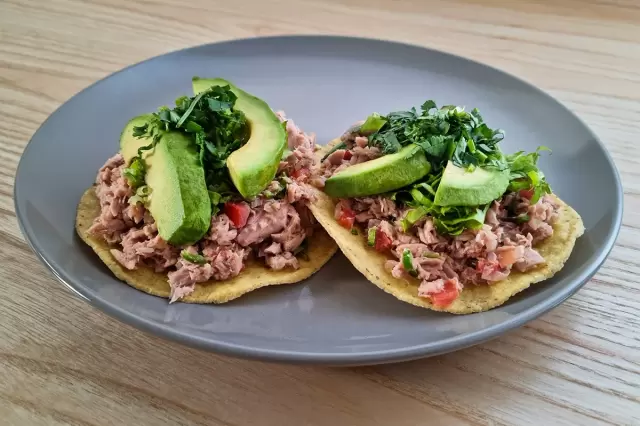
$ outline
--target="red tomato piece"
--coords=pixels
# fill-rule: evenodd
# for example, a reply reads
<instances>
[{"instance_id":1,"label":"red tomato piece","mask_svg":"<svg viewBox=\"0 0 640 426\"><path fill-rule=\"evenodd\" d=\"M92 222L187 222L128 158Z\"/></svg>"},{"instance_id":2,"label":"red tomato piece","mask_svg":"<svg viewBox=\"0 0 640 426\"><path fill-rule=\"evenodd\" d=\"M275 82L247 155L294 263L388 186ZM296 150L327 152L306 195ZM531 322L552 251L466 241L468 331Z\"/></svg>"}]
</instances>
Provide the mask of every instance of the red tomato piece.
<instances>
[{"instance_id":1,"label":"red tomato piece","mask_svg":"<svg viewBox=\"0 0 640 426\"><path fill-rule=\"evenodd\" d=\"M443 291L429 295L434 306L441 307L447 306L453 302L457 298L459 294L459 290L456 284L456 280L452 279L445 281Z\"/></svg>"},{"instance_id":2,"label":"red tomato piece","mask_svg":"<svg viewBox=\"0 0 640 426\"><path fill-rule=\"evenodd\" d=\"M292 178L297 180L301 178L307 177L309 173L309 170L307 169L297 169L292 172L291 175Z\"/></svg>"},{"instance_id":3,"label":"red tomato piece","mask_svg":"<svg viewBox=\"0 0 640 426\"><path fill-rule=\"evenodd\" d=\"M524 190L524 189L519 191L519 195L523 198L529 199L529 200L533 197L534 191L534 189L532 188Z\"/></svg>"},{"instance_id":4,"label":"red tomato piece","mask_svg":"<svg viewBox=\"0 0 640 426\"><path fill-rule=\"evenodd\" d=\"M240 228L245 226L250 213L250 207L245 203L241 203L227 202L224 206L224 213L229 217L230 221L234 224L236 228Z\"/></svg>"},{"instance_id":5,"label":"red tomato piece","mask_svg":"<svg viewBox=\"0 0 640 426\"><path fill-rule=\"evenodd\" d=\"M386 251L390 249L392 245L392 239L384 232L379 229L376 232L375 243L374 247L377 251L382 252Z\"/></svg>"},{"instance_id":6,"label":"red tomato piece","mask_svg":"<svg viewBox=\"0 0 640 426\"><path fill-rule=\"evenodd\" d=\"M352 154L351 151L347 150L344 154L343 159L348 161L349 160L352 158Z\"/></svg>"},{"instance_id":7,"label":"red tomato piece","mask_svg":"<svg viewBox=\"0 0 640 426\"><path fill-rule=\"evenodd\" d=\"M343 207L339 216L338 221L340 225L348 229L352 229L355 219L356 214L355 213L352 209L346 208Z\"/></svg>"}]
</instances>

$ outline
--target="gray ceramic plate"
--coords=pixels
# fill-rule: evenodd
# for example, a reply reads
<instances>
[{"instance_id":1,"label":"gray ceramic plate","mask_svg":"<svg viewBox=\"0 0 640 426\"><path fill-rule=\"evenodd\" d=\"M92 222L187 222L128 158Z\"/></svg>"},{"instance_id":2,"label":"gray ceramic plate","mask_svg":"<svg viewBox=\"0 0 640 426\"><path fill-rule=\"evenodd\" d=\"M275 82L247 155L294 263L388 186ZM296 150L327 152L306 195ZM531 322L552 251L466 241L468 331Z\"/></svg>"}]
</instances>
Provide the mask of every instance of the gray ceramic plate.
<instances>
[{"instance_id":1,"label":"gray ceramic plate","mask_svg":"<svg viewBox=\"0 0 640 426\"><path fill-rule=\"evenodd\" d=\"M190 345L232 355L280 361L352 365L406 360L448 352L482 342L521 325L558 305L581 287L595 272L611 250L620 226L622 209L621 185L613 161L592 132L567 109L535 87L500 71L459 57L427 49L383 41L316 36L252 39L202 46L163 55L128 68L94 84L68 101L46 120L26 148L18 168L15 185L16 212L25 237L42 260L63 283L97 307L123 321L150 332ZM552 147L553 155L542 158L541 165L555 191L582 215L586 229L565 268L554 278L537 285L492 311L462 317L427 311L402 303L369 284L339 253L313 278L295 285L262 289L223 306L176 304L137 291L115 279L88 248L74 234L75 207L83 191L91 185L98 169L118 148L118 135L129 117L169 104L178 96L191 93L190 80L193 75L225 77L268 101L273 108L284 109L304 130L317 132L320 143L326 143L353 123L373 111L385 112L421 104L428 97L444 103L478 107L489 124L506 129L507 137L503 145L506 150L534 150L540 143Z\"/></svg>"}]
</instances>

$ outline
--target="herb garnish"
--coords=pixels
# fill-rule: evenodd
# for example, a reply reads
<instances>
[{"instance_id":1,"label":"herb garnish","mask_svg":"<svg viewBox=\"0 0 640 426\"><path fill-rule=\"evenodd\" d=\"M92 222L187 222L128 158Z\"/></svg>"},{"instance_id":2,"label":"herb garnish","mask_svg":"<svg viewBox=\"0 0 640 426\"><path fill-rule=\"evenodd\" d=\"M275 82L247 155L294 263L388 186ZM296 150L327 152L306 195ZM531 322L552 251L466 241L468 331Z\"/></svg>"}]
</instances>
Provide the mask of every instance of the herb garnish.
<instances>
[{"instance_id":1,"label":"herb garnish","mask_svg":"<svg viewBox=\"0 0 640 426\"><path fill-rule=\"evenodd\" d=\"M133 127L133 136L140 138L152 138L152 143L139 149L138 154L124 172L131 185L135 187L144 183L145 168L142 159L142 152L152 148L160 141L162 133L166 131L180 131L192 137L198 149L200 161L204 168L206 181L214 207L223 202L235 192L229 176L226 161L229 155L247 142L250 136L250 127L244 113L234 109L237 98L229 86L215 86L193 97L184 96L177 99L174 108L161 107L153 114L150 122L142 126Z\"/></svg>"},{"instance_id":2,"label":"herb garnish","mask_svg":"<svg viewBox=\"0 0 640 426\"><path fill-rule=\"evenodd\" d=\"M376 132L369 136L370 145L379 147L384 154L395 153L408 144L415 144L421 147L432 164L432 170L438 172L450 159L456 166L472 169L478 166L503 170L508 167L497 144L504 138L504 130L488 128L477 108L469 112L460 107L449 105L438 108L434 101L428 100L422 105L420 114L413 108L407 111L393 112L384 117L385 121ZM365 122L364 127L368 122L370 126L381 124L381 117L373 113Z\"/></svg>"},{"instance_id":3,"label":"herb garnish","mask_svg":"<svg viewBox=\"0 0 640 426\"><path fill-rule=\"evenodd\" d=\"M539 147L535 152L527 154L521 151L505 157L498 145L505 135L501 129L493 130L486 125L477 109L466 113L462 107L446 106L438 109L434 101L426 101L421 108L421 113L417 113L415 109L388 114L384 125L369 137L370 144L379 147L383 153L395 153L404 146L412 143L421 147L432 164L432 172L421 181L389 194L391 199L400 201L410 208L401 220L402 227L406 230L426 215L431 216L438 232L442 234L458 235L466 229L481 229L486 213L490 205L468 206L450 206L444 207L435 205L434 200L444 168L449 160L457 166L472 170L476 167L500 170L510 169L510 183L507 191L532 190L531 204L535 204L543 194L552 192L537 164L541 152L549 149L545 147ZM521 222L529 219L524 215L513 220Z\"/></svg>"}]
</instances>

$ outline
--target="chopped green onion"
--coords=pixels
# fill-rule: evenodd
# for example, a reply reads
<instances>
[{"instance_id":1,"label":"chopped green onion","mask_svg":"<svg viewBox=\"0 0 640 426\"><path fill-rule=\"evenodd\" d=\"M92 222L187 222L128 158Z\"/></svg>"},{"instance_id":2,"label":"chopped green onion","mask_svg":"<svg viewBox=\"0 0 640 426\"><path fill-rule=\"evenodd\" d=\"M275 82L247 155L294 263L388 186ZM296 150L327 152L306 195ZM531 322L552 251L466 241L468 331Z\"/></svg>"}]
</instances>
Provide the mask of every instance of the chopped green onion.
<instances>
[{"instance_id":1,"label":"chopped green onion","mask_svg":"<svg viewBox=\"0 0 640 426\"><path fill-rule=\"evenodd\" d=\"M357 228L352 228L351 230L351 234L356 235L358 235L358 231Z\"/></svg>"},{"instance_id":2,"label":"chopped green onion","mask_svg":"<svg viewBox=\"0 0 640 426\"><path fill-rule=\"evenodd\" d=\"M417 277L417 272L413 264L413 257L411 251L408 249L404 249L403 253L402 254L402 261L403 267L411 276L416 277Z\"/></svg>"},{"instance_id":3,"label":"chopped green onion","mask_svg":"<svg viewBox=\"0 0 640 426\"><path fill-rule=\"evenodd\" d=\"M144 161L139 157L135 157L132 161L129 167L124 168L123 173L124 176L132 188L136 188L140 186L144 185L145 180L146 168Z\"/></svg>"},{"instance_id":4,"label":"chopped green onion","mask_svg":"<svg viewBox=\"0 0 640 426\"><path fill-rule=\"evenodd\" d=\"M375 241L377 229L376 227L371 227L373 228L369 228L368 232L368 236L367 241L369 246L373 246L375 245Z\"/></svg>"},{"instance_id":5,"label":"chopped green onion","mask_svg":"<svg viewBox=\"0 0 640 426\"><path fill-rule=\"evenodd\" d=\"M471 139L467 139L467 145L471 153L476 153L476 149L474 141Z\"/></svg>"},{"instance_id":6,"label":"chopped green onion","mask_svg":"<svg viewBox=\"0 0 640 426\"><path fill-rule=\"evenodd\" d=\"M207 259L203 256L199 254L193 254L185 250L181 250L181 257L189 262L197 264L203 264L207 263Z\"/></svg>"}]
</instances>

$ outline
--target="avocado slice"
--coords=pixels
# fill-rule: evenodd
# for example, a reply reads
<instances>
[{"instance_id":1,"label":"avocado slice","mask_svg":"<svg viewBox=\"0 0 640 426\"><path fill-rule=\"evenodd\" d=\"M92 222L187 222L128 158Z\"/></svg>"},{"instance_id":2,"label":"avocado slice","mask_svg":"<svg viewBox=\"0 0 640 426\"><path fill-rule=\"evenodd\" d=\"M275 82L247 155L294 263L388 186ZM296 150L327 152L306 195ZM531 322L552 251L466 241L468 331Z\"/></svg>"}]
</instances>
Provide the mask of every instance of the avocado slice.
<instances>
[{"instance_id":1,"label":"avocado slice","mask_svg":"<svg viewBox=\"0 0 640 426\"><path fill-rule=\"evenodd\" d=\"M453 164L453 162L449 161L443 173L443 175L435 195L434 203L439 206L475 206L487 204L501 197L506 190L509 184L509 170L501 170L485 169L478 167L472 171L468 171Z\"/></svg>"},{"instance_id":2,"label":"avocado slice","mask_svg":"<svg viewBox=\"0 0 640 426\"><path fill-rule=\"evenodd\" d=\"M227 159L227 165L231 179L240 194L246 199L252 198L259 194L275 177L281 157L287 145L287 136L283 124L266 102L238 88L231 83L223 79L202 79L196 76L192 80L193 90L196 95L214 86L223 86L228 85L237 98L234 108L244 113L250 125L250 137L245 145L231 154Z\"/></svg>"},{"instance_id":3,"label":"avocado slice","mask_svg":"<svg viewBox=\"0 0 640 426\"><path fill-rule=\"evenodd\" d=\"M383 156L377 159L351 166L327 179L325 183L325 192L330 196L336 198L344 198L359 197L380 194L403 187L416 181L428 174L431 168L423 150L416 145L412 144L403 148L396 153Z\"/></svg>"},{"instance_id":4,"label":"avocado slice","mask_svg":"<svg viewBox=\"0 0 640 426\"><path fill-rule=\"evenodd\" d=\"M192 244L201 239L209 229L211 218L211 203L205 182L204 170L199 161L199 156L194 143L187 135L179 132L163 132L156 146L152 150L144 151L142 157L147 168L145 179L151 193L149 199L148 208L157 225L159 235L166 241L175 246ZM137 155L138 148L151 144L151 139L133 137L133 127L147 124L152 115L142 115L129 120L120 137L121 152L127 164Z\"/></svg>"}]
</instances>

